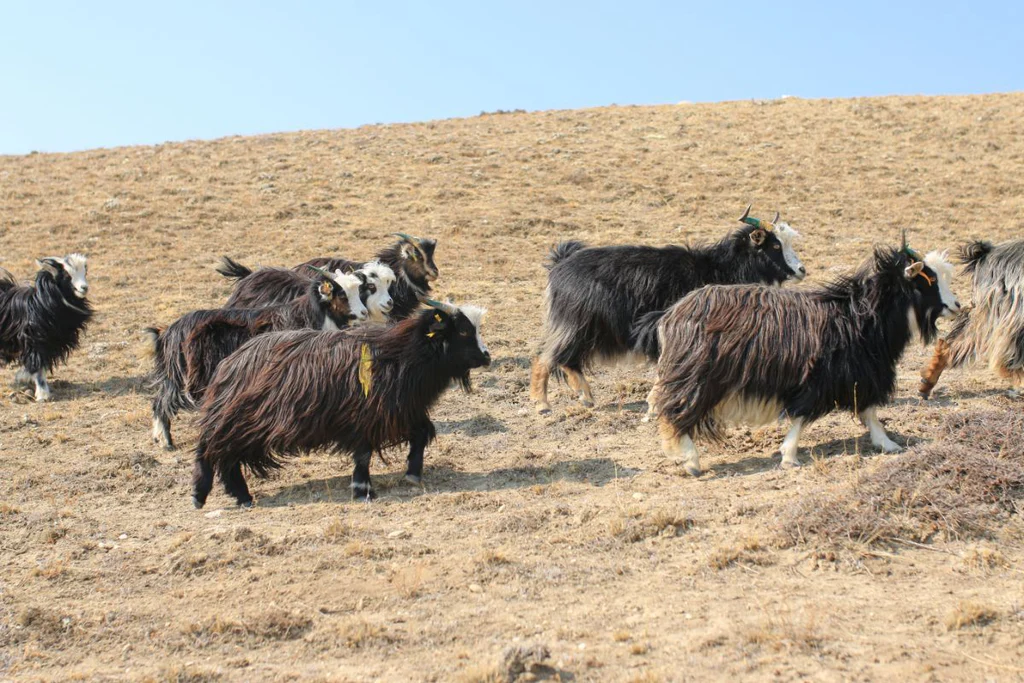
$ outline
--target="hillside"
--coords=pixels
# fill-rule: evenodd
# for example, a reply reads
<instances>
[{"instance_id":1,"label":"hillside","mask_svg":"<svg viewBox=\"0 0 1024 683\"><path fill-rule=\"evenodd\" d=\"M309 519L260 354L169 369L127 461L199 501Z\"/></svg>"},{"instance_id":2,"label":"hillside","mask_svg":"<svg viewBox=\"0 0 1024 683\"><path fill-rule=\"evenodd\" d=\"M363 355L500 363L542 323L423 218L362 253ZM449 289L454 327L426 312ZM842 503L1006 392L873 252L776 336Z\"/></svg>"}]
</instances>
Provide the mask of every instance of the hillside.
<instances>
[{"instance_id":1,"label":"hillside","mask_svg":"<svg viewBox=\"0 0 1024 683\"><path fill-rule=\"evenodd\" d=\"M0 414L0 680L497 680L507 647L544 645L551 656L535 674L565 680L797 679L1017 680L1024 676L1024 524L1019 513L992 510L984 531L926 534L904 540L791 538L778 526L797 502L839 493L900 456L873 455L864 428L847 414L833 414L804 431L798 472L776 468L785 427L732 429L726 444L704 446L705 477L695 481L661 454L655 426L640 422L654 372L644 365L606 368L593 375L596 408L576 406L565 386L552 386L553 415L536 416L528 397L530 359L539 336L546 250L559 240L657 244L718 239L750 201L757 216L781 215L804 236L798 248L812 284L858 265L876 243L896 244L903 229L917 250L953 248L971 238L999 240L1024 236L1024 93L965 97L763 101L482 115L471 119L0 158L0 266L27 278L37 257L83 251L89 255L90 297L98 312L80 350L53 377L54 402L36 405L5 376ZM181 450L164 453L149 441L150 413L141 328L224 302L231 288L211 267L222 253L250 265L292 265L315 255L371 256L396 231L437 238L438 293L491 309L482 330L495 361L475 376L476 394L449 391L433 416L440 436L427 452L424 491L403 483L403 451L372 464L381 499L369 505L349 502L350 459L322 452L298 458L275 479L250 482L259 503L250 511L234 510L218 485L204 511L193 510L188 495L195 433L189 413L173 424ZM1003 380L981 367L947 371L932 402L917 400L917 374L929 352L915 342L902 361L897 400L879 412L894 440L913 446L937 440L954 412L1020 413ZM970 292L962 279L953 286L964 301Z\"/></svg>"}]
</instances>

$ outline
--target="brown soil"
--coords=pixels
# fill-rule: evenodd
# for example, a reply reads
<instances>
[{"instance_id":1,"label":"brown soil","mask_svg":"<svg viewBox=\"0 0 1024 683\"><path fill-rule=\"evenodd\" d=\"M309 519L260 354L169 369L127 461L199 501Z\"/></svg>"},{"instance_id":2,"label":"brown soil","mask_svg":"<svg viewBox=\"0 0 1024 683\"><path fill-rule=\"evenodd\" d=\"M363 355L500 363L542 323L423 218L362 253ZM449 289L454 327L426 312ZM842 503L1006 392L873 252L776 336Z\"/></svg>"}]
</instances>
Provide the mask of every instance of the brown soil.
<instances>
[{"instance_id":1,"label":"brown soil","mask_svg":"<svg viewBox=\"0 0 1024 683\"><path fill-rule=\"evenodd\" d=\"M583 409L556 387L552 417L535 416L528 399L529 361L539 334L544 252L562 237L598 244L680 242L721 237L750 200L759 216L778 210L806 236L799 250L814 282L859 264L876 242L894 243L904 227L917 250L952 247L970 238L1005 239L1024 235L1024 94L969 97L750 102L488 115L470 119L0 159L0 265L27 278L37 257L82 249L90 255L91 296L99 312L81 348L53 378L54 402L37 406L12 386L0 400L0 678L35 680L504 680L516 674L571 680L797 679L1020 680L1024 675L1024 530L1019 513L994 515L987 530L886 544L806 537L783 543L776 521L800 499L840 490L899 456L873 455L863 429L847 414L833 414L805 431L799 471L776 469L784 427L732 429L724 446L704 446L705 478L694 480L661 454L654 425L641 422L652 369L627 365L595 373L596 409ZM141 328L224 302L230 287L211 267L224 252L250 264L293 264L315 255L370 256L395 230L438 237L439 293L490 307L484 333L496 362L476 376L476 394L448 393L434 415L440 437L428 451L425 491L402 483L402 451L373 466L382 499L370 505L348 501L349 459L320 453L299 457L275 479L253 483L258 507L239 512L218 487L205 511L193 510L189 498L192 416L174 424L183 450L165 454L151 445ZM905 354L895 402L880 411L894 440L912 445L934 440L954 410L1020 411L1003 381L981 368L947 371L929 403L916 399L917 374L928 354L917 344Z\"/></svg>"}]
</instances>

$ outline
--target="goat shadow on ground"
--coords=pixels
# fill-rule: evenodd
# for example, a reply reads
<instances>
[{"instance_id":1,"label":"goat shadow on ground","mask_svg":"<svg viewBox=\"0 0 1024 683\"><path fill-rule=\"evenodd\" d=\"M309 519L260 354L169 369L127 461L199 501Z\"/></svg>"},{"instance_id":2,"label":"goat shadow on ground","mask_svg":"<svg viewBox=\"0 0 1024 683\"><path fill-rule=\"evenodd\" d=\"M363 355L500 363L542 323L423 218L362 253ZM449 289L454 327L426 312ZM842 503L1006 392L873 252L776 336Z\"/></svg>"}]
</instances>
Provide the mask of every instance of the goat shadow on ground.
<instances>
[{"instance_id":1,"label":"goat shadow on ground","mask_svg":"<svg viewBox=\"0 0 1024 683\"><path fill-rule=\"evenodd\" d=\"M747 456L737 460L730 460L727 454L721 456L702 453L702 467L712 473L711 479L735 476L746 476L763 473L781 468L781 455L779 450L757 456ZM864 434L847 438L839 438L817 443L805 442L799 449L798 458L803 468L812 464L814 458L829 458L837 456L859 454L867 458L883 453L871 443L869 434ZM896 432L888 431L889 437L898 444L906 449L928 442L920 439L911 439Z\"/></svg>"},{"instance_id":2,"label":"goat shadow on ground","mask_svg":"<svg viewBox=\"0 0 1024 683\"><path fill-rule=\"evenodd\" d=\"M391 499L406 500L428 493L496 491L551 484L560 481L583 483L600 487L618 479L629 479L640 473L640 469L624 468L609 458L593 458L561 461L548 465L505 468L483 472L466 472L443 466L432 467L428 458L425 468L424 487L404 481L404 470L392 461L391 472L371 475L378 495L385 500ZM325 502L342 502L350 500L351 475L340 475L324 479L316 479L283 488L269 495L257 495L258 505L270 507ZM351 461L345 460L347 467Z\"/></svg>"},{"instance_id":3,"label":"goat shadow on ground","mask_svg":"<svg viewBox=\"0 0 1024 683\"><path fill-rule=\"evenodd\" d=\"M489 414L481 413L467 419L447 421L434 421L435 431L439 435L445 434L460 433L470 437L474 437L507 432L508 428L504 422Z\"/></svg>"},{"instance_id":4,"label":"goat shadow on ground","mask_svg":"<svg viewBox=\"0 0 1024 683\"><path fill-rule=\"evenodd\" d=\"M1003 397L1009 399L1014 398L1009 395L1010 387L972 391L958 391L950 393L940 390L934 391L929 399L925 400L917 396L903 397L894 400L888 405L897 406L902 405L948 407L958 407L958 403L964 400Z\"/></svg>"},{"instance_id":5,"label":"goat shadow on ground","mask_svg":"<svg viewBox=\"0 0 1024 683\"><path fill-rule=\"evenodd\" d=\"M114 377L99 381L76 383L64 379L51 377L47 378L51 391L50 403L58 403L88 396L95 393L100 393L110 397L118 397L130 394L141 393L145 390L146 376L131 376L129 377ZM9 395L17 403L34 403L34 384L30 381L26 383L12 380L8 383Z\"/></svg>"}]
</instances>

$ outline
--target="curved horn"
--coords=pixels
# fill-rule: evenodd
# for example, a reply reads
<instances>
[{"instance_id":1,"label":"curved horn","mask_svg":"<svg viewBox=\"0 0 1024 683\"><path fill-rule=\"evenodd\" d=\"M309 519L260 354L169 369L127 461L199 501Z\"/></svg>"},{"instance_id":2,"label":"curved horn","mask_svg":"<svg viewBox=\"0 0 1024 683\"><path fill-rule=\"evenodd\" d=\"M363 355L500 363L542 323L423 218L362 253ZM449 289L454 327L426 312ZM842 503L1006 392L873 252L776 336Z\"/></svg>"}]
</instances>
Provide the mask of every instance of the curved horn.
<instances>
[{"instance_id":1,"label":"curved horn","mask_svg":"<svg viewBox=\"0 0 1024 683\"><path fill-rule=\"evenodd\" d=\"M781 216L779 211L777 211L773 220L772 221L773 224L778 224Z\"/></svg>"},{"instance_id":2,"label":"curved horn","mask_svg":"<svg viewBox=\"0 0 1024 683\"><path fill-rule=\"evenodd\" d=\"M397 236L401 238L405 241L416 244L420 242L419 238L408 235L404 233L397 232L391 234Z\"/></svg>"},{"instance_id":3,"label":"curved horn","mask_svg":"<svg viewBox=\"0 0 1024 683\"><path fill-rule=\"evenodd\" d=\"M419 300L423 303L427 305L443 311L448 314L454 316L460 312L458 308L452 304L441 302L425 297L420 297Z\"/></svg>"},{"instance_id":4,"label":"curved horn","mask_svg":"<svg viewBox=\"0 0 1024 683\"><path fill-rule=\"evenodd\" d=\"M740 222L756 227L761 227L761 222L759 219L750 217L749 215L752 205L753 204L748 204L743 214L740 218Z\"/></svg>"},{"instance_id":5,"label":"curved horn","mask_svg":"<svg viewBox=\"0 0 1024 683\"><path fill-rule=\"evenodd\" d=\"M318 266L308 265L307 267L319 273L323 276L329 279L333 280L334 276L328 271Z\"/></svg>"},{"instance_id":6,"label":"curved horn","mask_svg":"<svg viewBox=\"0 0 1024 683\"><path fill-rule=\"evenodd\" d=\"M748 204L744 212L738 220L741 222L747 222L748 217L753 204Z\"/></svg>"}]
</instances>

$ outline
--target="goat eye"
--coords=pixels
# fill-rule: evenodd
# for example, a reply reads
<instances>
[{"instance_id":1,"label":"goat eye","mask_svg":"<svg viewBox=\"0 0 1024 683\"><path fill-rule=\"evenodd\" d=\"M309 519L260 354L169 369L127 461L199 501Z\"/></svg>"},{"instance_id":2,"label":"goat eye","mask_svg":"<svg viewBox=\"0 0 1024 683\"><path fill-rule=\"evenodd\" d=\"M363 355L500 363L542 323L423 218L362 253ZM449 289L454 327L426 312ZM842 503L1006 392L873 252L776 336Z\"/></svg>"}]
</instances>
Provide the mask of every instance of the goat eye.
<instances>
[{"instance_id":1,"label":"goat eye","mask_svg":"<svg viewBox=\"0 0 1024 683\"><path fill-rule=\"evenodd\" d=\"M775 250L779 250L781 249L781 245L777 244L773 245L773 247Z\"/></svg>"}]
</instances>

